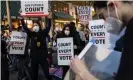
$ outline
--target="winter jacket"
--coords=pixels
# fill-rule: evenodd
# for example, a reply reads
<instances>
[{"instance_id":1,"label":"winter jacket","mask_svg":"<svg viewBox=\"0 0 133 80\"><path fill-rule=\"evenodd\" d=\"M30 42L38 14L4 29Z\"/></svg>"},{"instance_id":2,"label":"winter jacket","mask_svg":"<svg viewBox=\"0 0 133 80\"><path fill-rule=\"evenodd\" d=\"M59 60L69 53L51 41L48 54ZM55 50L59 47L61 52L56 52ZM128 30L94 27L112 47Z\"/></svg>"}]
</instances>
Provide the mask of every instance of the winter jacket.
<instances>
[{"instance_id":1,"label":"winter jacket","mask_svg":"<svg viewBox=\"0 0 133 80\"><path fill-rule=\"evenodd\" d=\"M23 28L27 34L30 38L31 40L30 45L31 43L30 51L31 57L36 57L37 54L39 54L44 57L47 57L48 54L46 42L46 38L50 30L51 26L51 19L48 19L47 22L46 28L43 30L40 29L40 31L36 33L37 32L33 32L29 30L24 22L24 20L21 20L21 21Z\"/></svg>"}]
</instances>

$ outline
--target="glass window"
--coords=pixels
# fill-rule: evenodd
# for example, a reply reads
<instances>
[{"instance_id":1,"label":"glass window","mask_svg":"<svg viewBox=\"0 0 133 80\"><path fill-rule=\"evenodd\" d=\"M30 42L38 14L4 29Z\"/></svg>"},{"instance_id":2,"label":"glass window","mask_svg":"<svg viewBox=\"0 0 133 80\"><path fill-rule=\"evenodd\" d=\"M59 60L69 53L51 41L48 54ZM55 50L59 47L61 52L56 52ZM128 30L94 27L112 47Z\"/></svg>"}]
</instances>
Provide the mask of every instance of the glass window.
<instances>
[{"instance_id":1,"label":"glass window","mask_svg":"<svg viewBox=\"0 0 133 80\"><path fill-rule=\"evenodd\" d=\"M69 13L69 5L65 3L61 2L57 1L59 2L56 1L54 2L52 2L53 7L53 11L56 12L60 12Z\"/></svg>"}]
</instances>

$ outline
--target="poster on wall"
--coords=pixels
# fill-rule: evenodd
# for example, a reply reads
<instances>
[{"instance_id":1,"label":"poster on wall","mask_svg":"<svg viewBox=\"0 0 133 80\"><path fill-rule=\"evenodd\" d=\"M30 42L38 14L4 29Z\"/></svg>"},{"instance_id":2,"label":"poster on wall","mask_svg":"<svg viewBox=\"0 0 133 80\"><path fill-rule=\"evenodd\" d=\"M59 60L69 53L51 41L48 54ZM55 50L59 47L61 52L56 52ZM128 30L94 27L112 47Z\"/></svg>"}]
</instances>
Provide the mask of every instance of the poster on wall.
<instances>
[{"instance_id":1,"label":"poster on wall","mask_svg":"<svg viewBox=\"0 0 133 80\"><path fill-rule=\"evenodd\" d=\"M48 8L49 3L48 5L48 0L42 1L36 1L38 0L34 1L28 1L24 0L26 1L21 0L21 7L22 11L21 15L24 16L47 16L48 14L49 6Z\"/></svg>"},{"instance_id":2,"label":"poster on wall","mask_svg":"<svg viewBox=\"0 0 133 80\"><path fill-rule=\"evenodd\" d=\"M79 20L81 23L88 23L92 18L92 16L91 7L87 6L77 6L77 12Z\"/></svg>"},{"instance_id":3,"label":"poster on wall","mask_svg":"<svg viewBox=\"0 0 133 80\"><path fill-rule=\"evenodd\" d=\"M57 48L58 58L58 65L69 65L70 64L70 60L74 55L73 42L73 38L57 38L57 46L58 50Z\"/></svg>"},{"instance_id":4,"label":"poster on wall","mask_svg":"<svg viewBox=\"0 0 133 80\"><path fill-rule=\"evenodd\" d=\"M27 37L26 33L22 32L19 32L13 31L11 35L11 39L12 45L11 45L9 54L18 54L23 55L25 50L26 41Z\"/></svg>"},{"instance_id":5,"label":"poster on wall","mask_svg":"<svg viewBox=\"0 0 133 80\"><path fill-rule=\"evenodd\" d=\"M94 38L95 39L95 43L93 44L97 45L101 45L100 46L102 45L105 46L106 44L106 40L105 42L106 38L106 34L105 21L101 19L99 20L95 20L89 21L89 28L91 31L90 38Z\"/></svg>"}]
</instances>

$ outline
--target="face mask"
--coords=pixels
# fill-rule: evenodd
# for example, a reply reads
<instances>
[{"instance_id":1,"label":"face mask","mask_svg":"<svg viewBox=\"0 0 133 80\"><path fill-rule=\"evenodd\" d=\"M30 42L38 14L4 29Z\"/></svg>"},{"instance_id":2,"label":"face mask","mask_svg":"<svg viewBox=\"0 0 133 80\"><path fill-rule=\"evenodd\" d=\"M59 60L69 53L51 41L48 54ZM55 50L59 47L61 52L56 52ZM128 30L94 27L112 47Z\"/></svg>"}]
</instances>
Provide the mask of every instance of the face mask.
<instances>
[{"instance_id":1,"label":"face mask","mask_svg":"<svg viewBox=\"0 0 133 80\"><path fill-rule=\"evenodd\" d=\"M38 32L39 30L39 26L34 26L33 29L34 32Z\"/></svg>"},{"instance_id":2,"label":"face mask","mask_svg":"<svg viewBox=\"0 0 133 80\"><path fill-rule=\"evenodd\" d=\"M70 31L66 30L64 32L66 36L67 34L67 37L70 33Z\"/></svg>"},{"instance_id":3,"label":"face mask","mask_svg":"<svg viewBox=\"0 0 133 80\"><path fill-rule=\"evenodd\" d=\"M124 27L123 27L123 23L121 22L119 18L118 13L116 6L115 6L115 10L116 10L116 16L117 16L117 18L114 18L114 17L110 17L109 7L108 7L108 15L109 15L109 17L108 18L106 18L106 23L105 22L106 30L107 30L107 32L112 33L112 34L119 35L122 30ZM118 19L117 19L118 18Z\"/></svg>"},{"instance_id":4,"label":"face mask","mask_svg":"<svg viewBox=\"0 0 133 80\"><path fill-rule=\"evenodd\" d=\"M121 21L117 19L112 17L108 17L106 20L106 23L105 24L107 32L117 35L119 35L123 28L123 25Z\"/></svg>"}]
</instances>

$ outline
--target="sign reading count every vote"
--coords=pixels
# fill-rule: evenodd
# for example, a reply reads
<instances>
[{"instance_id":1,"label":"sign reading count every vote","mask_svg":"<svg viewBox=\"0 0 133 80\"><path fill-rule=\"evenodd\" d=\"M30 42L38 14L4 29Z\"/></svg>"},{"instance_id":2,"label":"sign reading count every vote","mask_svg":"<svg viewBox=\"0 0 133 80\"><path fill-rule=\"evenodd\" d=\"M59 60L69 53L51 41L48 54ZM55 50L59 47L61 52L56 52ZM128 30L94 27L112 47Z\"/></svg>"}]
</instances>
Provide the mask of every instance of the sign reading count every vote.
<instances>
[{"instance_id":1,"label":"sign reading count every vote","mask_svg":"<svg viewBox=\"0 0 133 80\"><path fill-rule=\"evenodd\" d=\"M73 42L73 38L57 38L57 45L58 51L57 49L58 57L58 65L69 65L70 64L70 60L74 55Z\"/></svg>"},{"instance_id":2,"label":"sign reading count every vote","mask_svg":"<svg viewBox=\"0 0 133 80\"><path fill-rule=\"evenodd\" d=\"M95 39L95 43L93 44L101 46L102 44L103 46L106 45L106 41L105 40L106 40L106 28L105 28L105 21L103 19L100 19L100 20L92 20L92 21L89 21L89 28L91 30L90 38L92 38ZM91 39L90 40L91 40Z\"/></svg>"}]
</instances>

